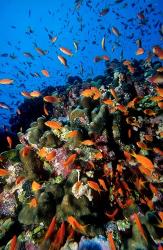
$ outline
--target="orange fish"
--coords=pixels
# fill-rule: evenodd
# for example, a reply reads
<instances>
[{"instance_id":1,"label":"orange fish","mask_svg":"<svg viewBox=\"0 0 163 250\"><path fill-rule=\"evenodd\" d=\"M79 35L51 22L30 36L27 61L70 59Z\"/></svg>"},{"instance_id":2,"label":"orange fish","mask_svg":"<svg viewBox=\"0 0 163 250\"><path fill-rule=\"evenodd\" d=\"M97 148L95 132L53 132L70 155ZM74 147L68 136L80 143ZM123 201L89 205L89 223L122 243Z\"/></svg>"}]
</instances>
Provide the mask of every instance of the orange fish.
<instances>
[{"instance_id":1,"label":"orange fish","mask_svg":"<svg viewBox=\"0 0 163 250\"><path fill-rule=\"evenodd\" d=\"M147 206L151 209L149 210L154 210L154 205L153 201L149 199L146 197L145 196L145 200L147 204Z\"/></svg>"},{"instance_id":2,"label":"orange fish","mask_svg":"<svg viewBox=\"0 0 163 250\"><path fill-rule=\"evenodd\" d=\"M100 185L101 187L102 185L102 187L105 191L109 191L108 190L105 183L103 179L98 179L98 181Z\"/></svg>"},{"instance_id":3,"label":"orange fish","mask_svg":"<svg viewBox=\"0 0 163 250\"><path fill-rule=\"evenodd\" d=\"M128 68L129 72L133 74L135 72L135 68L131 65L128 65Z\"/></svg>"},{"instance_id":4,"label":"orange fish","mask_svg":"<svg viewBox=\"0 0 163 250\"><path fill-rule=\"evenodd\" d=\"M94 145L94 142L91 140L85 140L81 142L81 144L86 146L90 146Z\"/></svg>"},{"instance_id":5,"label":"orange fish","mask_svg":"<svg viewBox=\"0 0 163 250\"><path fill-rule=\"evenodd\" d=\"M159 134L159 135L162 139L163 135L163 131L162 130Z\"/></svg>"},{"instance_id":6,"label":"orange fish","mask_svg":"<svg viewBox=\"0 0 163 250\"><path fill-rule=\"evenodd\" d=\"M146 182L147 181L144 181L140 178L136 178L136 181L134 183L136 187L138 190L139 191L144 188L144 186Z\"/></svg>"},{"instance_id":7,"label":"orange fish","mask_svg":"<svg viewBox=\"0 0 163 250\"><path fill-rule=\"evenodd\" d=\"M121 180L122 186L123 184L124 189L130 193L131 192L127 183L123 180Z\"/></svg>"},{"instance_id":8,"label":"orange fish","mask_svg":"<svg viewBox=\"0 0 163 250\"><path fill-rule=\"evenodd\" d=\"M47 152L45 147L42 148L38 150L38 155L42 158L46 157L47 153Z\"/></svg>"},{"instance_id":9,"label":"orange fish","mask_svg":"<svg viewBox=\"0 0 163 250\"><path fill-rule=\"evenodd\" d=\"M87 181L88 186L92 189L100 193L102 191L97 183L93 181Z\"/></svg>"},{"instance_id":10,"label":"orange fish","mask_svg":"<svg viewBox=\"0 0 163 250\"><path fill-rule=\"evenodd\" d=\"M119 31L116 27L112 27L112 29L111 29L114 35L119 36L120 36L120 32Z\"/></svg>"},{"instance_id":11,"label":"orange fish","mask_svg":"<svg viewBox=\"0 0 163 250\"><path fill-rule=\"evenodd\" d=\"M83 96L88 97L92 97L93 96L93 92L92 89L86 89L82 91L81 94Z\"/></svg>"},{"instance_id":12,"label":"orange fish","mask_svg":"<svg viewBox=\"0 0 163 250\"><path fill-rule=\"evenodd\" d=\"M78 135L78 131L76 130L74 130L72 131L65 135L67 136L64 137L68 138L72 138L77 136Z\"/></svg>"},{"instance_id":13,"label":"orange fish","mask_svg":"<svg viewBox=\"0 0 163 250\"><path fill-rule=\"evenodd\" d=\"M114 105L114 104L113 100L109 99L105 99L107 100L103 100L103 103L107 105L112 105L110 106Z\"/></svg>"},{"instance_id":14,"label":"orange fish","mask_svg":"<svg viewBox=\"0 0 163 250\"><path fill-rule=\"evenodd\" d=\"M56 151L54 150L51 151L51 152L46 155L45 159L48 161L50 161L54 160L54 159L56 155Z\"/></svg>"},{"instance_id":15,"label":"orange fish","mask_svg":"<svg viewBox=\"0 0 163 250\"><path fill-rule=\"evenodd\" d=\"M70 231L68 236L67 239L68 240L74 239L74 233L75 233L73 228L71 226Z\"/></svg>"},{"instance_id":16,"label":"orange fish","mask_svg":"<svg viewBox=\"0 0 163 250\"><path fill-rule=\"evenodd\" d=\"M147 205L146 201L142 198L140 198L141 205L142 204L143 204Z\"/></svg>"},{"instance_id":17,"label":"orange fish","mask_svg":"<svg viewBox=\"0 0 163 250\"><path fill-rule=\"evenodd\" d=\"M159 84L163 83L163 75L158 73L157 74L153 76L148 78L147 80L151 83L155 84Z\"/></svg>"},{"instance_id":18,"label":"orange fish","mask_svg":"<svg viewBox=\"0 0 163 250\"><path fill-rule=\"evenodd\" d=\"M87 97L91 97L95 100L99 99L101 96L101 94L99 90L97 89L99 88L93 87L89 88L91 89L86 89L80 93L82 94L80 95Z\"/></svg>"},{"instance_id":19,"label":"orange fish","mask_svg":"<svg viewBox=\"0 0 163 250\"><path fill-rule=\"evenodd\" d=\"M158 213L158 214L160 218L162 222L163 220L163 212L161 211L159 212Z\"/></svg>"},{"instance_id":20,"label":"orange fish","mask_svg":"<svg viewBox=\"0 0 163 250\"><path fill-rule=\"evenodd\" d=\"M163 222L160 222L160 223L156 225L158 227L162 229L163 229ZM152 210L152 209L151 208L151 210Z\"/></svg>"},{"instance_id":21,"label":"orange fish","mask_svg":"<svg viewBox=\"0 0 163 250\"><path fill-rule=\"evenodd\" d=\"M64 167L68 167L68 166L73 164L77 156L77 154L73 154L69 156L66 160L66 161L63 162Z\"/></svg>"},{"instance_id":22,"label":"orange fish","mask_svg":"<svg viewBox=\"0 0 163 250\"><path fill-rule=\"evenodd\" d=\"M65 66L69 66L67 64L67 60L63 57L59 55L58 58L61 63Z\"/></svg>"},{"instance_id":23,"label":"orange fish","mask_svg":"<svg viewBox=\"0 0 163 250\"><path fill-rule=\"evenodd\" d=\"M62 124L60 122L54 121L48 121L44 123L46 124L45 125L51 128L52 129L59 129L59 131L62 127Z\"/></svg>"},{"instance_id":24,"label":"orange fish","mask_svg":"<svg viewBox=\"0 0 163 250\"><path fill-rule=\"evenodd\" d=\"M63 221L60 227L57 232L56 236L53 242L52 241L53 250L60 250L62 245L63 245L65 234L65 226L64 221Z\"/></svg>"},{"instance_id":25,"label":"orange fish","mask_svg":"<svg viewBox=\"0 0 163 250\"><path fill-rule=\"evenodd\" d=\"M78 231L84 234L86 234L86 228L87 226L82 225L72 216L68 216L67 219L68 223L72 226L73 229Z\"/></svg>"},{"instance_id":26,"label":"orange fish","mask_svg":"<svg viewBox=\"0 0 163 250\"><path fill-rule=\"evenodd\" d=\"M17 237L15 234L11 240L9 248L9 250L16 250L17 238Z\"/></svg>"},{"instance_id":27,"label":"orange fish","mask_svg":"<svg viewBox=\"0 0 163 250\"><path fill-rule=\"evenodd\" d=\"M123 62L123 65L127 66L132 64L131 63L131 62L127 60L126 60Z\"/></svg>"},{"instance_id":28,"label":"orange fish","mask_svg":"<svg viewBox=\"0 0 163 250\"><path fill-rule=\"evenodd\" d=\"M141 222L138 215L135 213L132 215L132 218L135 222L139 231L145 240L146 240L146 239L143 227L142 226Z\"/></svg>"},{"instance_id":29,"label":"orange fish","mask_svg":"<svg viewBox=\"0 0 163 250\"><path fill-rule=\"evenodd\" d=\"M105 165L104 163L103 168L104 175L103 176L109 177L107 176L111 177L112 180L113 174L112 168L111 170L106 163Z\"/></svg>"},{"instance_id":30,"label":"orange fish","mask_svg":"<svg viewBox=\"0 0 163 250\"><path fill-rule=\"evenodd\" d=\"M149 150L149 149L145 143L140 141L139 141L135 143L137 144L137 146L142 149L145 150Z\"/></svg>"},{"instance_id":31,"label":"orange fish","mask_svg":"<svg viewBox=\"0 0 163 250\"><path fill-rule=\"evenodd\" d=\"M110 60L108 56L107 55L103 55L102 58L103 60L108 61Z\"/></svg>"},{"instance_id":32,"label":"orange fish","mask_svg":"<svg viewBox=\"0 0 163 250\"><path fill-rule=\"evenodd\" d=\"M163 49L162 49L158 46L154 46L153 49L153 53L161 60L163 60Z\"/></svg>"},{"instance_id":33,"label":"orange fish","mask_svg":"<svg viewBox=\"0 0 163 250\"><path fill-rule=\"evenodd\" d=\"M36 208L38 206L38 202L36 198L34 198L28 203L30 208Z\"/></svg>"},{"instance_id":34,"label":"orange fish","mask_svg":"<svg viewBox=\"0 0 163 250\"><path fill-rule=\"evenodd\" d=\"M1 169L0 167L0 176L3 177L1 176L6 176L10 174L11 173L7 170L5 169Z\"/></svg>"},{"instance_id":35,"label":"orange fish","mask_svg":"<svg viewBox=\"0 0 163 250\"><path fill-rule=\"evenodd\" d=\"M126 204L123 204L120 199L117 199L116 197L116 201L117 203L120 207L121 208L123 209L128 207L129 206L131 205L127 203L129 202L127 201L126 200ZM123 196L123 193L122 194Z\"/></svg>"},{"instance_id":36,"label":"orange fish","mask_svg":"<svg viewBox=\"0 0 163 250\"><path fill-rule=\"evenodd\" d=\"M48 71L45 69L41 70L41 71L44 76L49 77L50 76Z\"/></svg>"},{"instance_id":37,"label":"orange fish","mask_svg":"<svg viewBox=\"0 0 163 250\"><path fill-rule=\"evenodd\" d=\"M49 52L47 51L45 51L38 47L36 47L35 50L41 55L45 55Z\"/></svg>"},{"instance_id":38,"label":"orange fish","mask_svg":"<svg viewBox=\"0 0 163 250\"><path fill-rule=\"evenodd\" d=\"M103 60L102 56L95 56L94 61L95 63L99 62Z\"/></svg>"},{"instance_id":39,"label":"orange fish","mask_svg":"<svg viewBox=\"0 0 163 250\"><path fill-rule=\"evenodd\" d=\"M144 139L151 142L153 141L153 136L151 135L146 134L145 136L144 134Z\"/></svg>"},{"instance_id":40,"label":"orange fish","mask_svg":"<svg viewBox=\"0 0 163 250\"><path fill-rule=\"evenodd\" d=\"M141 173L146 175L150 177L152 173L151 174L151 170L147 168L142 165L141 166L140 164L139 169L141 172Z\"/></svg>"},{"instance_id":41,"label":"orange fish","mask_svg":"<svg viewBox=\"0 0 163 250\"><path fill-rule=\"evenodd\" d=\"M121 175L123 171L123 166L120 162L118 165L117 163L117 170Z\"/></svg>"},{"instance_id":42,"label":"orange fish","mask_svg":"<svg viewBox=\"0 0 163 250\"><path fill-rule=\"evenodd\" d=\"M127 199L125 204L124 207L125 208L129 207L130 206L134 203L133 199L129 199L131 198Z\"/></svg>"},{"instance_id":43,"label":"orange fish","mask_svg":"<svg viewBox=\"0 0 163 250\"><path fill-rule=\"evenodd\" d=\"M114 220L114 219L117 214L119 210L117 207L114 212L111 214L110 214L106 212L105 214L110 220Z\"/></svg>"},{"instance_id":44,"label":"orange fish","mask_svg":"<svg viewBox=\"0 0 163 250\"><path fill-rule=\"evenodd\" d=\"M49 114L47 109L44 103L43 110L45 115L48 116Z\"/></svg>"},{"instance_id":45,"label":"orange fish","mask_svg":"<svg viewBox=\"0 0 163 250\"><path fill-rule=\"evenodd\" d=\"M21 93L24 97L31 98L31 97L30 93L26 91L22 91Z\"/></svg>"},{"instance_id":46,"label":"orange fish","mask_svg":"<svg viewBox=\"0 0 163 250\"><path fill-rule=\"evenodd\" d=\"M136 55L140 55L144 54L144 49L142 48L138 48L136 52Z\"/></svg>"},{"instance_id":47,"label":"orange fish","mask_svg":"<svg viewBox=\"0 0 163 250\"><path fill-rule=\"evenodd\" d=\"M0 79L0 84L12 84L14 80L10 79Z\"/></svg>"},{"instance_id":48,"label":"orange fish","mask_svg":"<svg viewBox=\"0 0 163 250\"><path fill-rule=\"evenodd\" d=\"M115 98L116 102L117 101L119 100L115 91L112 87L110 90L111 95Z\"/></svg>"},{"instance_id":49,"label":"orange fish","mask_svg":"<svg viewBox=\"0 0 163 250\"><path fill-rule=\"evenodd\" d=\"M163 247L160 243L158 246L158 250L163 250Z\"/></svg>"},{"instance_id":50,"label":"orange fish","mask_svg":"<svg viewBox=\"0 0 163 250\"><path fill-rule=\"evenodd\" d=\"M128 113L127 108L123 105L120 104L116 106L116 109L122 112L123 113L125 114L123 115L128 115Z\"/></svg>"},{"instance_id":51,"label":"orange fish","mask_svg":"<svg viewBox=\"0 0 163 250\"><path fill-rule=\"evenodd\" d=\"M154 147L153 150L155 153L160 155L163 156L163 152L160 148L156 147Z\"/></svg>"},{"instance_id":52,"label":"orange fish","mask_svg":"<svg viewBox=\"0 0 163 250\"><path fill-rule=\"evenodd\" d=\"M157 72L163 72L163 67L159 67L157 70Z\"/></svg>"},{"instance_id":53,"label":"orange fish","mask_svg":"<svg viewBox=\"0 0 163 250\"><path fill-rule=\"evenodd\" d=\"M145 58L145 62L148 62L146 63L151 62L152 57L152 53L148 53L148 55L146 59Z\"/></svg>"},{"instance_id":54,"label":"orange fish","mask_svg":"<svg viewBox=\"0 0 163 250\"><path fill-rule=\"evenodd\" d=\"M32 91L30 94L31 97L37 97L41 96L41 92L39 91Z\"/></svg>"},{"instance_id":55,"label":"orange fish","mask_svg":"<svg viewBox=\"0 0 163 250\"><path fill-rule=\"evenodd\" d=\"M109 12L109 8L105 7L107 8L103 8L100 12L99 14L100 16L104 16Z\"/></svg>"},{"instance_id":56,"label":"orange fish","mask_svg":"<svg viewBox=\"0 0 163 250\"><path fill-rule=\"evenodd\" d=\"M151 101L158 102L163 100L163 97L159 96L154 96L150 98Z\"/></svg>"},{"instance_id":57,"label":"orange fish","mask_svg":"<svg viewBox=\"0 0 163 250\"><path fill-rule=\"evenodd\" d=\"M109 244L109 246L110 250L116 250L116 248L113 237L113 232L108 232L107 237Z\"/></svg>"},{"instance_id":58,"label":"orange fish","mask_svg":"<svg viewBox=\"0 0 163 250\"><path fill-rule=\"evenodd\" d=\"M96 100L100 98L101 96L101 94L99 90L95 87L91 87L91 88L93 92L93 100Z\"/></svg>"},{"instance_id":59,"label":"orange fish","mask_svg":"<svg viewBox=\"0 0 163 250\"><path fill-rule=\"evenodd\" d=\"M58 48L61 50L59 51L61 51L65 54L69 56L73 56L72 52L68 49L63 47Z\"/></svg>"},{"instance_id":60,"label":"orange fish","mask_svg":"<svg viewBox=\"0 0 163 250\"><path fill-rule=\"evenodd\" d=\"M94 156L96 160L99 160L103 158L103 154L101 152L97 152Z\"/></svg>"},{"instance_id":61,"label":"orange fish","mask_svg":"<svg viewBox=\"0 0 163 250\"><path fill-rule=\"evenodd\" d=\"M3 103L0 103L0 108L7 109L9 110L10 108L7 104Z\"/></svg>"},{"instance_id":62,"label":"orange fish","mask_svg":"<svg viewBox=\"0 0 163 250\"><path fill-rule=\"evenodd\" d=\"M41 190L41 185L35 181L33 181L32 184L31 189L32 187L32 191L34 191L34 192L39 190L40 188Z\"/></svg>"},{"instance_id":63,"label":"orange fish","mask_svg":"<svg viewBox=\"0 0 163 250\"><path fill-rule=\"evenodd\" d=\"M132 130L130 129L128 129L128 138L130 139L132 135Z\"/></svg>"},{"instance_id":64,"label":"orange fish","mask_svg":"<svg viewBox=\"0 0 163 250\"><path fill-rule=\"evenodd\" d=\"M146 115L150 116L154 116L158 113L155 112L151 109L146 109L143 111Z\"/></svg>"},{"instance_id":65,"label":"orange fish","mask_svg":"<svg viewBox=\"0 0 163 250\"><path fill-rule=\"evenodd\" d=\"M156 55L158 55L161 50L162 49L158 46L154 46L152 49L152 52Z\"/></svg>"},{"instance_id":66,"label":"orange fish","mask_svg":"<svg viewBox=\"0 0 163 250\"><path fill-rule=\"evenodd\" d=\"M143 13L141 12L140 11L137 15L137 16L141 21L141 19L145 19L145 17Z\"/></svg>"},{"instance_id":67,"label":"orange fish","mask_svg":"<svg viewBox=\"0 0 163 250\"><path fill-rule=\"evenodd\" d=\"M91 87L91 88L93 95L93 100L96 100L100 98L101 96L101 94L98 88L94 87Z\"/></svg>"},{"instance_id":68,"label":"orange fish","mask_svg":"<svg viewBox=\"0 0 163 250\"><path fill-rule=\"evenodd\" d=\"M23 147L23 149L21 151L21 155L24 157L28 156L28 155L31 150L31 146L27 146Z\"/></svg>"},{"instance_id":69,"label":"orange fish","mask_svg":"<svg viewBox=\"0 0 163 250\"><path fill-rule=\"evenodd\" d=\"M103 50L106 50L105 43L105 37L103 37L101 42L101 46Z\"/></svg>"},{"instance_id":70,"label":"orange fish","mask_svg":"<svg viewBox=\"0 0 163 250\"><path fill-rule=\"evenodd\" d=\"M124 196L123 193L122 188L118 188L118 190L117 191L120 196Z\"/></svg>"},{"instance_id":71,"label":"orange fish","mask_svg":"<svg viewBox=\"0 0 163 250\"><path fill-rule=\"evenodd\" d=\"M123 152L125 157L127 161L130 161L131 159L131 154L127 151L125 151Z\"/></svg>"},{"instance_id":72,"label":"orange fish","mask_svg":"<svg viewBox=\"0 0 163 250\"><path fill-rule=\"evenodd\" d=\"M39 74L36 72L34 72L34 76L37 77L39 77Z\"/></svg>"},{"instance_id":73,"label":"orange fish","mask_svg":"<svg viewBox=\"0 0 163 250\"><path fill-rule=\"evenodd\" d=\"M80 187L81 187L82 183L81 181L77 181L74 185L76 191L79 191Z\"/></svg>"},{"instance_id":74,"label":"orange fish","mask_svg":"<svg viewBox=\"0 0 163 250\"><path fill-rule=\"evenodd\" d=\"M155 194L157 197L158 193L158 189L151 183L150 182L149 186L153 194Z\"/></svg>"},{"instance_id":75,"label":"orange fish","mask_svg":"<svg viewBox=\"0 0 163 250\"><path fill-rule=\"evenodd\" d=\"M11 137L9 136L6 137L10 150L12 147L12 143L13 145Z\"/></svg>"},{"instance_id":76,"label":"orange fish","mask_svg":"<svg viewBox=\"0 0 163 250\"><path fill-rule=\"evenodd\" d=\"M51 103L59 102L59 98L55 96L44 96L43 100L46 102Z\"/></svg>"},{"instance_id":77,"label":"orange fish","mask_svg":"<svg viewBox=\"0 0 163 250\"><path fill-rule=\"evenodd\" d=\"M16 179L15 184L17 185L21 183L25 178L24 176L18 176Z\"/></svg>"},{"instance_id":78,"label":"orange fish","mask_svg":"<svg viewBox=\"0 0 163 250\"><path fill-rule=\"evenodd\" d=\"M139 102L140 98L138 97L137 97L132 100L127 104L127 108L131 108L135 109L135 105Z\"/></svg>"},{"instance_id":79,"label":"orange fish","mask_svg":"<svg viewBox=\"0 0 163 250\"><path fill-rule=\"evenodd\" d=\"M93 161L89 161L87 162L90 166L90 167L94 169L95 167L95 163L94 165Z\"/></svg>"},{"instance_id":80,"label":"orange fish","mask_svg":"<svg viewBox=\"0 0 163 250\"><path fill-rule=\"evenodd\" d=\"M134 159L135 157L138 162L139 163L146 168L150 170L153 170L154 169L154 165L153 165L152 161L145 156L138 154L134 154L136 153L132 154L130 154L134 157Z\"/></svg>"},{"instance_id":81,"label":"orange fish","mask_svg":"<svg viewBox=\"0 0 163 250\"><path fill-rule=\"evenodd\" d=\"M159 96L163 97L163 88L156 88L156 90ZM163 82L163 81L162 80L162 82Z\"/></svg>"},{"instance_id":82,"label":"orange fish","mask_svg":"<svg viewBox=\"0 0 163 250\"><path fill-rule=\"evenodd\" d=\"M57 218L53 217L51 222L45 235L44 240L48 240L52 235L54 231L56 224L56 219Z\"/></svg>"},{"instance_id":83,"label":"orange fish","mask_svg":"<svg viewBox=\"0 0 163 250\"><path fill-rule=\"evenodd\" d=\"M30 96L33 97L40 97L41 96L41 92L36 90L31 92L30 91Z\"/></svg>"},{"instance_id":84,"label":"orange fish","mask_svg":"<svg viewBox=\"0 0 163 250\"><path fill-rule=\"evenodd\" d=\"M158 104L157 104L160 109L163 109L163 102L158 102Z\"/></svg>"},{"instance_id":85,"label":"orange fish","mask_svg":"<svg viewBox=\"0 0 163 250\"><path fill-rule=\"evenodd\" d=\"M59 38L56 36L55 36L51 38L51 42L53 43L57 41L56 40Z\"/></svg>"}]
</instances>

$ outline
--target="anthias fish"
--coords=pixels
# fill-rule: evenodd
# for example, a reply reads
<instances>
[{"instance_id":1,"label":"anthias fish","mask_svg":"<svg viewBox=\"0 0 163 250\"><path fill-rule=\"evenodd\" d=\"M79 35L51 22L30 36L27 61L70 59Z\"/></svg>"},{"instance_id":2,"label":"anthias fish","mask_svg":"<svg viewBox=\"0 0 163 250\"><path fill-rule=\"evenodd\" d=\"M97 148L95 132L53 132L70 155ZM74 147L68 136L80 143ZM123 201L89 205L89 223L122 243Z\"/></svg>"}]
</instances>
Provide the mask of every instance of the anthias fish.
<instances>
[{"instance_id":1,"label":"anthias fish","mask_svg":"<svg viewBox=\"0 0 163 250\"><path fill-rule=\"evenodd\" d=\"M10 84L11 84L15 81L11 79L6 79L8 78L4 79L0 79L0 84L7 84L5 85Z\"/></svg>"},{"instance_id":2,"label":"anthias fish","mask_svg":"<svg viewBox=\"0 0 163 250\"><path fill-rule=\"evenodd\" d=\"M68 216L67 219L68 223L71 225L73 229L78 231L84 234L86 234L86 228L87 226L81 224L72 216Z\"/></svg>"}]
</instances>

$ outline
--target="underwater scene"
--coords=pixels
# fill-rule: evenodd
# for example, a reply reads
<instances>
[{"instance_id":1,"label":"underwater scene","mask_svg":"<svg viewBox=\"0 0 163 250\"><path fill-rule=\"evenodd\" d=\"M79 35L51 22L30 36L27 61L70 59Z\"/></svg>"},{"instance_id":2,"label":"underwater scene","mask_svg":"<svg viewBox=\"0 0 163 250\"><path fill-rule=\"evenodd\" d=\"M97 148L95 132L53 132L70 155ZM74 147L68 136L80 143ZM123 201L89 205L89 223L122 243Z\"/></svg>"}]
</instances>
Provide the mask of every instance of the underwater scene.
<instances>
[{"instance_id":1,"label":"underwater scene","mask_svg":"<svg viewBox=\"0 0 163 250\"><path fill-rule=\"evenodd\" d=\"M163 182L163 67L163 0L12 0L0 0L0 122L0 250L163 250L163 196L162 192Z\"/></svg>"}]
</instances>

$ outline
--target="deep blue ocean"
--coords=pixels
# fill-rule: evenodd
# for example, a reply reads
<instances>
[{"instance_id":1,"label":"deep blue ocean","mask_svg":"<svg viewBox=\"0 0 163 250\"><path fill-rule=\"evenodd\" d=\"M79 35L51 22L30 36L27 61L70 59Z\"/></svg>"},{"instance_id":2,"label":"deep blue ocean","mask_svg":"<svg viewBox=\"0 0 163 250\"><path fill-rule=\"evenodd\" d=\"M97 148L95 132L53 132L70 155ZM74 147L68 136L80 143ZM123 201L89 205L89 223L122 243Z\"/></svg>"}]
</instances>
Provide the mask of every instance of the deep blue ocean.
<instances>
[{"instance_id":1,"label":"deep blue ocean","mask_svg":"<svg viewBox=\"0 0 163 250\"><path fill-rule=\"evenodd\" d=\"M0 79L14 79L13 84L7 85L0 85L0 102L5 104L10 108L6 109L0 108L0 127L7 125L11 115L15 114L19 104L23 102L25 97L21 95L21 91L26 91L41 90L49 85L56 86L66 84L68 76L73 76L78 75L84 80L91 78L104 73L105 65L105 61L94 62L95 56L107 55L110 59L129 59L133 58L140 59L147 57L148 52L152 50L152 46L157 45L161 46L162 43L160 31L163 21L162 0L105 0L101 1L97 0L31 0L1 0L0 3L0 66ZM143 55L136 56L137 44L136 45L137 38L141 40L142 46L145 52ZM69 49L73 54L72 58L63 54L58 48L63 47ZM58 54L64 56L67 60L68 67L65 67L57 58ZM49 73L50 77L45 77L40 71L45 68ZM113 26L118 30L120 35L116 36L112 31ZM105 51L102 49L101 42L105 36ZM46 54L42 55L36 51L36 47L41 49ZM57 40L53 43L50 40L56 36ZM74 43L79 47L75 50ZM30 56L24 55L24 53L30 53Z\"/></svg>"}]
</instances>

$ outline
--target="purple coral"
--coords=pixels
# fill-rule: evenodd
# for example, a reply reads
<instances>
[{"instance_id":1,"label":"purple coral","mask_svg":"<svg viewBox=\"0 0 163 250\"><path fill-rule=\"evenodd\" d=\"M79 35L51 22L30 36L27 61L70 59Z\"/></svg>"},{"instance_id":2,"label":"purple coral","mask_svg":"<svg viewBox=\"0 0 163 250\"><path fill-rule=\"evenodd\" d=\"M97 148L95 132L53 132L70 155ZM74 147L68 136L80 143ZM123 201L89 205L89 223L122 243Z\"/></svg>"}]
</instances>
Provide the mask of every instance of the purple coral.
<instances>
[{"instance_id":1,"label":"purple coral","mask_svg":"<svg viewBox=\"0 0 163 250\"><path fill-rule=\"evenodd\" d=\"M26 242L25 245L25 249L28 250L39 250L40 248L32 243L30 242Z\"/></svg>"},{"instance_id":2,"label":"purple coral","mask_svg":"<svg viewBox=\"0 0 163 250\"><path fill-rule=\"evenodd\" d=\"M55 160L54 160L51 162L53 167L54 167L54 171L58 174L56 175L62 175L65 179L67 176L70 172L68 168L64 168L66 167L63 165L64 162L67 158L67 150L63 148L60 148L56 149L56 155Z\"/></svg>"},{"instance_id":3,"label":"purple coral","mask_svg":"<svg viewBox=\"0 0 163 250\"><path fill-rule=\"evenodd\" d=\"M14 194L13 194L9 192L5 191L0 194L0 216L9 216L13 217L15 214L17 204L15 198Z\"/></svg>"}]
</instances>

